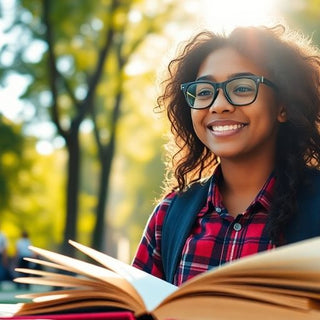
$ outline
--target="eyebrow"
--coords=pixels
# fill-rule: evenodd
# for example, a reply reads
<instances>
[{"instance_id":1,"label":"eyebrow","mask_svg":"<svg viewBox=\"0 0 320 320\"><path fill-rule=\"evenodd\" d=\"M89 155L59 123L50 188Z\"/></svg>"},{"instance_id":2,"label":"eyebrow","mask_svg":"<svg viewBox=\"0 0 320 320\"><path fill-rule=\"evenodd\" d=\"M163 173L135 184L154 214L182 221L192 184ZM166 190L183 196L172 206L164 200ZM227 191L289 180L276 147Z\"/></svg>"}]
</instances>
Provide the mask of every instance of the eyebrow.
<instances>
[{"instance_id":1,"label":"eyebrow","mask_svg":"<svg viewBox=\"0 0 320 320\"><path fill-rule=\"evenodd\" d=\"M241 72L237 73L234 73L228 76L227 80L238 77L245 76L250 76L254 75L253 73L249 72ZM201 80L208 80L213 81L216 79L213 76L209 75L204 75L206 76L202 76L196 79L196 81Z\"/></svg>"}]
</instances>

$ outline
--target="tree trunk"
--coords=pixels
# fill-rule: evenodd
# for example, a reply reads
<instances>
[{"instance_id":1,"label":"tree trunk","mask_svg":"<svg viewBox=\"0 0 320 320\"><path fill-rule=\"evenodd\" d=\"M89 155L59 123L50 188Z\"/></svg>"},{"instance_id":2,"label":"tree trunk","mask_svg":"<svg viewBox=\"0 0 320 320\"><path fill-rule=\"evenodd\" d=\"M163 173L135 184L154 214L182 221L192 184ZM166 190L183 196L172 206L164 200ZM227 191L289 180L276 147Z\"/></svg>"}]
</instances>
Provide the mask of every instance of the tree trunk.
<instances>
[{"instance_id":1,"label":"tree trunk","mask_svg":"<svg viewBox=\"0 0 320 320\"><path fill-rule=\"evenodd\" d=\"M107 225L105 221L106 215L105 216L106 208L106 204L108 203L109 181L110 181L111 169L112 162L114 155L115 143L113 138L110 142L108 146L104 151L103 159L101 163L102 163L100 180L99 187L99 195L97 208L96 213L96 222L93 234L93 241L92 246L98 250L103 251L104 245L105 234L108 233Z\"/></svg>"},{"instance_id":2,"label":"tree trunk","mask_svg":"<svg viewBox=\"0 0 320 320\"><path fill-rule=\"evenodd\" d=\"M67 146L69 157L68 161L67 174L66 213L65 222L64 238L62 248L62 253L73 256L74 254L74 250L68 243L69 239L73 240L77 240L77 227L76 223L78 220L78 205L79 183L80 157L79 130L79 126L74 127L70 130L70 134L67 138Z\"/></svg>"},{"instance_id":3,"label":"tree trunk","mask_svg":"<svg viewBox=\"0 0 320 320\"><path fill-rule=\"evenodd\" d=\"M92 242L92 246L98 250L102 251L105 248L104 241L107 237L105 235L111 230L105 222L107 216L106 211L106 205L108 202L109 185L111 173L111 169L114 156L115 152L116 138L116 130L119 117L120 113L120 109L122 98L122 93L120 90L116 98L115 105L113 110L112 121L111 133L110 140L107 146L102 147L100 141L96 141L100 144L100 153L99 157L101 166L101 172L99 188L99 195L97 208L96 213L96 223L93 231Z\"/></svg>"}]
</instances>

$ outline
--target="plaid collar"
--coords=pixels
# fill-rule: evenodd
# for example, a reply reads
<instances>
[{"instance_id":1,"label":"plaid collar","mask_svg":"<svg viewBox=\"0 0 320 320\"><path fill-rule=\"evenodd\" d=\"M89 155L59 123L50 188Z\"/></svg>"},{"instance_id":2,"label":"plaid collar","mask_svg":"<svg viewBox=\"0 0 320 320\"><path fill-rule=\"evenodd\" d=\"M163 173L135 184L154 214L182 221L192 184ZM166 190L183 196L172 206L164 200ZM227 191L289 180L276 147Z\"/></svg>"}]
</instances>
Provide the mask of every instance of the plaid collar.
<instances>
[{"instance_id":1,"label":"plaid collar","mask_svg":"<svg viewBox=\"0 0 320 320\"><path fill-rule=\"evenodd\" d=\"M211 178L208 195L206 208L214 207L215 211L223 213L227 213L227 209L225 207L223 203L223 199L219 187L223 179L222 170L219 164L215 169L215 170ZM247 209L245 213L252 213L258 210L267 212L270 210L273 190L275 182L275 176L273 171L266 181L263 187L258 193Z\"/></svg>"}]
</instances>

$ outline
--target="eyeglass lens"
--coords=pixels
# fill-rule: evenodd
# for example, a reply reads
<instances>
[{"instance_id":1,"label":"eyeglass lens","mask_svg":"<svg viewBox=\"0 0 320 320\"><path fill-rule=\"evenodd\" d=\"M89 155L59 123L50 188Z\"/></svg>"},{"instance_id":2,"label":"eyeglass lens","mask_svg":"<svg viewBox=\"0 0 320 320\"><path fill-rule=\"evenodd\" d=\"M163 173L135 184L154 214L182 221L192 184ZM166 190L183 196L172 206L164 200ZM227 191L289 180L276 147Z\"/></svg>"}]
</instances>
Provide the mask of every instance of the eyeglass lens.
<instances>
[{"instance_id":1,"label":"eyeglass lens","mask_svg":"<svg viewBox=\"0 0 320 320\"><path fill-rule=\"evenodd\" d=\"M255 100L257 93L257 84L254 79L246 78L237 78L225 82L221 84L216 84L209 82L201 81L192 83L187 87L186 94L186 98L189 105L193 108L200 109L209 107L217 97L219 87L222 87L224 93L226 97L231 104L238 105L246 105L251 103Z\"/></svg>"}]
</instances>

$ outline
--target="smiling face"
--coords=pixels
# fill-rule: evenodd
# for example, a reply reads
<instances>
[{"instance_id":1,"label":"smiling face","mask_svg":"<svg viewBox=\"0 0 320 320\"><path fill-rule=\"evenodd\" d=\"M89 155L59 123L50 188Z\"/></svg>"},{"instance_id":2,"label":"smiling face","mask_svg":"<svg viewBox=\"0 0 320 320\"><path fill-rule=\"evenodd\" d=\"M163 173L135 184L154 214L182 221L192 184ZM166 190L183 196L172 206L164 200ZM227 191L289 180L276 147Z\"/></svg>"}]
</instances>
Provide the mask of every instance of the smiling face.
<instances>
[{"instance_id":1,"label":"smiling face","mask_svg":"<svg viewBox=\"0 0 320 320\"><path fill-rule=\"evenodd\" d=\"M236 107L230 104L220 88L217 98L209 108L200 110L191 109L191 115L194 129L198 137L216 156L220 157L221 161L225 159L243 159L248 160L250 156L258 159L261 157L273 157L275 151L275 147L278 124L286 120L282 108L278 105L274 89L264 84L260 84L256 100L251 104L246 106ZM243 74L251 74L268 78L266 71L256 66L249 60L234 49L230 47L224 47L215 51L208 56L201 65L196 78L206 79L215 82L222 82Z\"/></svg>"}]
</instances>

